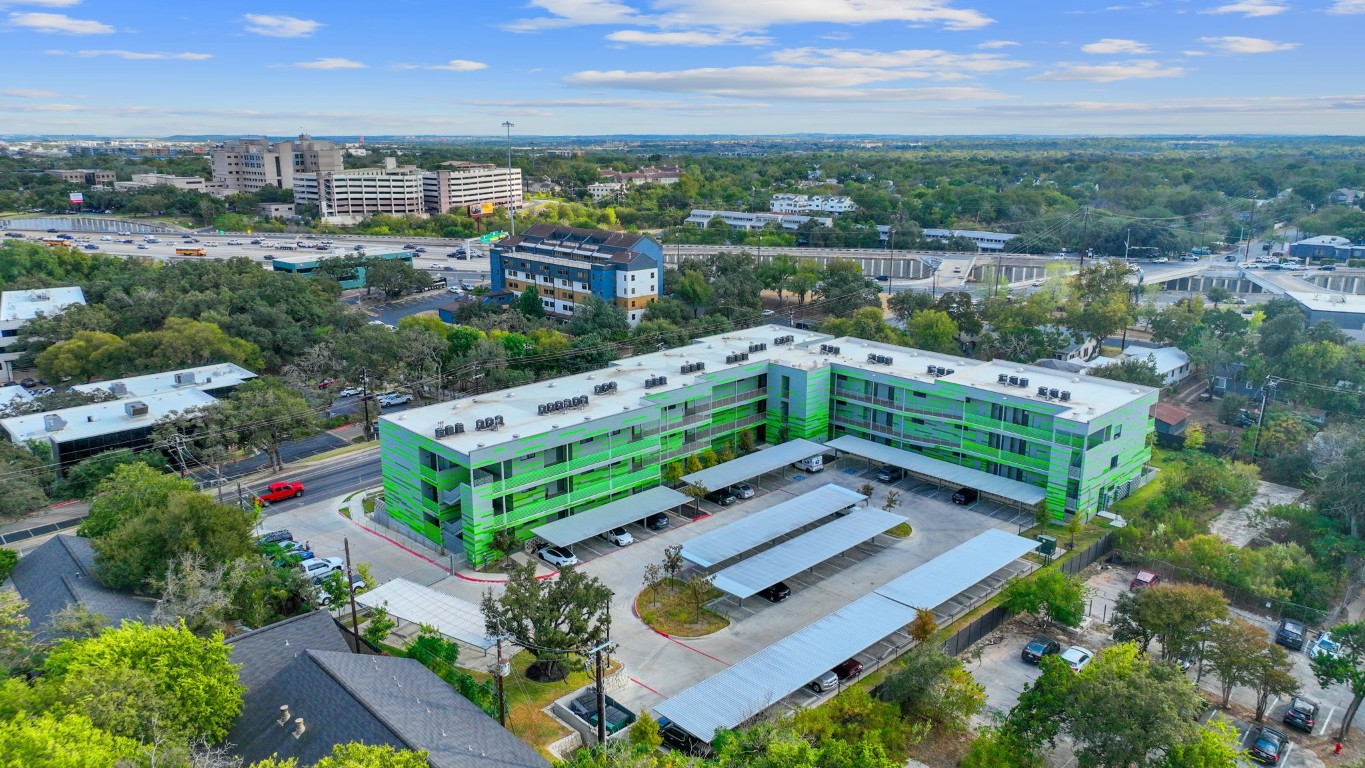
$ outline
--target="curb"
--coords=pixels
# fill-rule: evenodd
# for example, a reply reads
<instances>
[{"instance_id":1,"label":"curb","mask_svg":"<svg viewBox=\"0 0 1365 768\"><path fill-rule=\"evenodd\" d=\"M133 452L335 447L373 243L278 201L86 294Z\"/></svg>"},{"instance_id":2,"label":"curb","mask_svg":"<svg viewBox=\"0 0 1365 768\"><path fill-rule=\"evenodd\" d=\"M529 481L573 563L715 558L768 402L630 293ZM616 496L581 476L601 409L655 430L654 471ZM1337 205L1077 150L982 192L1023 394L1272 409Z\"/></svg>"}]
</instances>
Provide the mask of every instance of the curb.
<instances>
[{"instance_id":1,"label":"curb","mask_svg":"<svg viewBox=\"0 0 1365 768\"><path fill-rule=\"evenodd\" d=\"M440 568L451 576L472 583L505 584L509 579L484 579L467 576L457 571L451 570L445 565L407 546L384 534L380 533L353 519L341 514L340 508L338 514L354 524L362 530L392 545L407 553L415 556L430 564ZM559 571L553 571L547 574L534 576L538 580L548 579L559 575Z\"/></svg>"},{"instance_id":2,"label":"curb","mask_svg":"<svg viewBox=\"0 0 1365 768\"><path fill-rule=\"evenodd\" d=\"M699 654L728 668L732 665L710 654L689 645L675 638L669 634L659 630L644 622L639 615L636 606L636 601L632 599L631 606L631 613L643 625L650 631L679 646ZM657 692L630 678L634 682L657 694Z\"/></svg>"}]
</instances>

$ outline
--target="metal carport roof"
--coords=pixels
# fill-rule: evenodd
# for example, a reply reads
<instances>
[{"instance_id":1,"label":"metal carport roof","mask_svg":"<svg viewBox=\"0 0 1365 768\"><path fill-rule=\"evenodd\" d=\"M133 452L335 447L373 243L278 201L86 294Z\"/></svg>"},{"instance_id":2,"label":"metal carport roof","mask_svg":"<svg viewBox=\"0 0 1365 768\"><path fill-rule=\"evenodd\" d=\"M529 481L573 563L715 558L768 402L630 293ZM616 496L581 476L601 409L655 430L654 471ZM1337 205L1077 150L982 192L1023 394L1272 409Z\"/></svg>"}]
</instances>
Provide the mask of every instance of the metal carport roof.
<instances>
[{"instance_id":1,"label":"metal carport roof","mask_svg":"<svg viewBox=\"0 0 1365 768\"><path fill-rule=\"evenodd\" d=\"M704 567L710 567L755 548L778 537L864 500L865 496L834 484L827 484L777 504L690 540L683 545L682 556L689 561Z\"/></svg>"},{"instance_id":2,"label":"metal carport roof","mask_svg":"<svg viewBox=\"0 0 1365 768\"><path fill-rule=\"evenodd\" d=\"M803 439L798 439L767 448L706 469L682 476L682 482L699 484L710 490L718 490L780 468L809 457L825 453L827 449L824 445Z\"/></svg>"},{"instance_id":3,"label":"metal carport roof","mask_svg":"<svg viewBox=\"0 0 1365 768\"><path fill-rule=\"evenodd\" d=\"M392 616L410 622L432 626L441 634L485 650L495 645L496 641L487 634L483 615L479 606L461 599L400 578L387 582L367 592L356 594L355 599L358 604L372 608L384 606Z\"/></svg>"},{"instance_id":4,"label":"metal carport roof","mask_svg":"<svg viewBox=\"0 0 1365 768\"><path fill-rule=\"evenodd\" d=\"M1046 500L1046 492L1041 488L979 470L936 459L914 452L895 448L851 435L845 435L826 442L826 447L843 451L886 464L903 468L911 472L940 479L951 485L957 485L974 488L983 493L1009 499L1024 505L1034 505Z\"/></svg>"},{"instance_id":5,"label":"metal carport roof","mask_svg":"<svg viewBox=\"0 0 1365 768\"><path fill-rule=\"evenodd\" d=\"M742 599L749 597L775 583L821 563L906 521L904 517L885 511L863 508L744 560L715 574L713 583L716 588Z\"/></svg>"},{"instance_id":6,"label":"metal carport roof","mask_svg":"<svg viewBox=\"0 0 1365 768\"><path fill-rule=\"evenodd\" d=\"M912 608L933 609L1037 547L1038 542L996 529L991 529L955 547L925 564L877 589L875 593Z\"/></svg>"},{"instance_id":7,"label":"metal carport roof","mask_svg":"<svg viewBox=\"0 0 1365 768\"><path fill-rule=\"evenodd\" d=\"M689 497L675 490L664 487L656 487L591 509L585 510L533 529L532 533L557 546L568 546L620 526L643 519L647 516L679 506L690 501Z\"/></svg>"},{"instance_id":8,"label":"metal carport roof","mask_svg":"<svg viewBox=\"0 0 1365 768\"><path fill-rule=\"evenodd\" d=\"M655 707L657 713L668 718L688 733L710 742L718 729L734 727L752 718L830 669L887 636L905 627L915 616L914 610L876 594L872 594L855 601L718 673L686 689Z\"/></svg>"}]
</instances>

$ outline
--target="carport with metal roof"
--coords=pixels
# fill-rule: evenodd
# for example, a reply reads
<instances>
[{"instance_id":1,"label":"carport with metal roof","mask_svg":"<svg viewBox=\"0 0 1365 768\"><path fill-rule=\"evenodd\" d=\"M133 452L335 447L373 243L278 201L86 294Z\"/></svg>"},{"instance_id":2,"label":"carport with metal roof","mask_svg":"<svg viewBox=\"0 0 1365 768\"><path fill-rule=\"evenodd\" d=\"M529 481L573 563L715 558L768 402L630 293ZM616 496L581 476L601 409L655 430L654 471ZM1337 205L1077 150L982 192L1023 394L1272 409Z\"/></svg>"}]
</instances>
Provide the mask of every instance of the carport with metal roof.
<instances>
[{"instance_id":1,"label":"carport with metal roof","mask_svg":"<svg viewBox=\"0 0 1365 768\"><path fill-rule=\"evenodd\" d=\"M937 483L974 488L981 493L1023 506L1032 507L1047 499L1046 491L1039 487L979 470L936 459L911 451L899 449L852 435L844 435L827 442L827 447L896 467Z\"/></svg>"},{"instance_id":2,"label":"carport with metal roof","mask_svg":"<svg viewBox=\"0 0 1365 768\"><path fill-rule=\"evenodd\" d=\"M933 609L931 600L947 601L955 595L949 589L963 590L991 576L1037 544L1030 540L992 529L925 563L873 593L855 601L670 698L655 707L655 711L694 736L710 742L718 729L734 728L756 716L831 668L905 627L915 616L919 603Z\"/></svg>"},{"instance_id":3,"label":"carport with metal roof","mask_svg":"<svg viewBox=\"0 0 1365 768\"><path fill-rule=\"evenodd\" d=\"M481 609L475 604L398 577L355 597L356 603L369 608L384 607L395 618L417 625L427 625L436 629L440 634L486 651L496 644L496 640L488 635Z\"/></svg>"},{"instance_id":4,"label":"carport with metal roof","mask_svg":"<svg viewBox=\"0 0 1365 768\"><path fill-rule=\"evenodd\" d=\"M681 480L686 483L700 485L710 490L717 490L764 474L805 459L825 453L827 449L824 445L803 439L796 439L749 454L715 466L682 476Z\"/></svg>"},{"instance_id":5,"label":"carport with metal roof","mask_svg":"<svg viewBox=\"0 0 1365 768\"><path fill-rule=\"evenodd\" d=\"M713 575L713 586L742 600L776 583L828 560L905 522L905 518L889 512L871 509L860 509L744 560Z\"/></svg>"},{"instance_id":6,"label":"carport with metal roof","mask_svg":"<svg viewBox=\"0 0 1365 768\"><path fill-rule=\"evenodd\" d=\"M684 544L681 554L687 561L708 568L756 548L781 536L865 500L863 495L834 484L826 484L692 539Z\"/></svg>"},{"instance_id":7,"label":"carport with metal roof","mask_svg":"<svg viewBox=\"0 0 1365 768\"><path fill-rule=\"evenodd\" d=\"M677 507L690 501L689 497L675 490L661 486L650 489L537 527L532 530L533 534L557 546L568 546L629 523L641 520L651 515Z\"/></svg>"}]
</instances>

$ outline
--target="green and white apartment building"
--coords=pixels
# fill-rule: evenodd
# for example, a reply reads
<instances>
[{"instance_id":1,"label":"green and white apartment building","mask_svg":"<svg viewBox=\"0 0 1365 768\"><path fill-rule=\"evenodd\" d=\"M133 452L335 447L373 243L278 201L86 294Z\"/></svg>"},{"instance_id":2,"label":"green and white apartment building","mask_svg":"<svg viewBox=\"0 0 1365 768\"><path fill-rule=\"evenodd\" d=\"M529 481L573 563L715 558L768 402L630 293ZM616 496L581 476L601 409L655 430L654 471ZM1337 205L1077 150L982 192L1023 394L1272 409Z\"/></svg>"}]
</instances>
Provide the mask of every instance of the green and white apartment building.
<instances>
[{"instance_id":1,"label":"green and white apartment building","mask_svg":"<svg viewBox=\"0 0 1365 768\"><path fill-rule=\"evenodd\" d=\"M463 548L475 565L486 561L494 532L511 528L524 540L536 526L663 484L663 467L706 449L735 443L742 431L751 430L758 444L803 438L821 442L848 435L917 454L956 477L966 468L1026 484L1057 520L1076 512L1087 518L1131 491L1150 457L1151 408L1157 401L1157 389L997 360L986 362L861 340L769 325L699 339L685 347L614 361L607 368L386 415L379 420L383 482L388 516L420 537L451 550Z\"/></svg>"}]
</instances>

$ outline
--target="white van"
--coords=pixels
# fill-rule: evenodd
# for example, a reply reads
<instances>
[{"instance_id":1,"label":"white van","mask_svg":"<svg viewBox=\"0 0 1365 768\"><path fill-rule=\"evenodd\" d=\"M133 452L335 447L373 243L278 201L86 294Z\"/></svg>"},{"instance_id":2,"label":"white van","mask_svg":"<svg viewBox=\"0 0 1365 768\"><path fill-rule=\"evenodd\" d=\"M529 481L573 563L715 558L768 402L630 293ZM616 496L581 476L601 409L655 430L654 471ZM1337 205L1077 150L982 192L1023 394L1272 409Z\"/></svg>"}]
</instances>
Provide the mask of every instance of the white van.
<instances>
[{"instance_id":1,"label":"white van","mask_svg":"<svg viewBox=\"0 0 1365 768\"><path fill-rule=\"evenodd\" d=\"M823 455L816 455L797 462L793 464L793 468L801 469L809 473L815 473L823 470Z\"/></svg>"}]
</instances>

